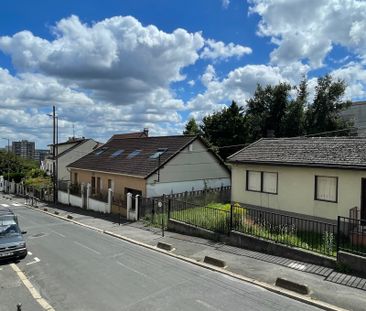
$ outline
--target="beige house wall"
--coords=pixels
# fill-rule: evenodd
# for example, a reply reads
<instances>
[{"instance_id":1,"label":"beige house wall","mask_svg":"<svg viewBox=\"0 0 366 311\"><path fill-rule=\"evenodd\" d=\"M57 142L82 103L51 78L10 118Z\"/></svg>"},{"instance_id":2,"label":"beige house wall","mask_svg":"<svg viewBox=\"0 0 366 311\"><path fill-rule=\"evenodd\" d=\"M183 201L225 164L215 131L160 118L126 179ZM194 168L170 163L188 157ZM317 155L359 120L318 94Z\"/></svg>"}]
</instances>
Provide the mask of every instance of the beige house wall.
<instances>
[{"instance_id":1,"label":"beige house wall","mask_svg":"<svg viewBox=\"0 0 366 311\"><path fill-rule=\"evenodd\" d=\"M236 164L232 166L232 201L290 212L335 220L339 216L349 216L349 209L356 206L360 207L361 195L361 178L366 178L366 171L358 170L335 169L302 167L294 167L263 165L252 165ZM278 173L278 194L271 194L249 191L246 190L246 170L251 170ZM315 175L320 176L331 176L338 177L338 203L315 200Z\"/></svg>"},{"instance_id":2,"label":"beige house wall","mask_svg":"<svg viewBox=\"0 0 366 311\"><path fill-rule=\"evenodd\" d=\"M101 191L107 191L108 185L108 179L112 179L112 189L116 195L125 193L125 188L129 188L141 191L144 196L146 192L146 183L145 179L131 176L127 176L114 174L103 172L93 172L84 170L76 169L70 169L72 176L71 181L74 182L74 173L78 173L78 183L85 183L83 184L91 183L92 176L101 178Z\"/></svg>"}]
</instances>

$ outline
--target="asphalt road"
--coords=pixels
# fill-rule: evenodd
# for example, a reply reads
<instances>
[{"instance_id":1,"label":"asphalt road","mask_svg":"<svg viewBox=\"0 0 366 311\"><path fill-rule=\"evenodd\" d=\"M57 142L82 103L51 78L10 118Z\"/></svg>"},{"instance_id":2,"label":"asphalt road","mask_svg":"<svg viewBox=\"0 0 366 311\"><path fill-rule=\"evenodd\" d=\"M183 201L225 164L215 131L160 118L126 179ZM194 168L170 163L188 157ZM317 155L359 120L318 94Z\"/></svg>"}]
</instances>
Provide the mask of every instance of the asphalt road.
<instances>
[{"instance_id":1,"label":"asphalt road","mask_svg":"<svg viewBox=\"0 0 366 311\"><path fill-rule=\"evenodd\" d=\"M13 202L0 198L0 205L9 204L18 216L22 230L28 231L26 237L28 248L31 253L26 259L17 264L40 294L58 311L129 310L185 310L189 311L246 310L318 310L318 309L270 292L256 286L235 279L144 248L79 226L21 206L12 206ZM26 288L6 286L9 282L13 282L17 275L5 264L0 271L0 281L3 287L8 287L8 295L4 295L4 290L0 291L0 301L7 305L14 302L13 290L24 294L24 301L30 303ZM22 311L38 310L23 307Z\"/></svg>"}]
</instances>

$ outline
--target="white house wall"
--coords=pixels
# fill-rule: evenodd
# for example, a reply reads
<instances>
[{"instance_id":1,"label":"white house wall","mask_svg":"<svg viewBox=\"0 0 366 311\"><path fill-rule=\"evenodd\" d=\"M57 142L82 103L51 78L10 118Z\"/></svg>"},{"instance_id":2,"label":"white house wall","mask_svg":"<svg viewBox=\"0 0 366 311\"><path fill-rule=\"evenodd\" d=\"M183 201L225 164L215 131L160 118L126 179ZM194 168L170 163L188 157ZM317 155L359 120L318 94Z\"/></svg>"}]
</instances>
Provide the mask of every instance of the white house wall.
<instances>
[{"instance_id":1,"label":"white house wall","mask_svg":"<svg viewBox=\"0 0 366 311\"><path fill-rule=\"evenodd\" d=\"M336 220L338 215L348 217L350 209L356 206L360 208L361 192L361 178L366 178L366 171L358 170L333 169L304 167L294 167L263 165L232 165L232 201L252 205L275 209L281 211L303 214L311 216ZM271 194L249 191L246 190L246 170L262 171L267 172L278 172L278 194ZM315 176L321 176L338 177L338 203L315 200Z\"/></svg>"},{"instance_id":2,"label":"white house wall","mask_svg":"<svg viewBox=\"0 0 366 311\"><path fill-rule=\"evenodd\" d=\"M207 151L207 147L197 140L193 144L193 150L189 152L189 147L186 148L164 166L160 171L159 182L158 179L158 173L154 174L147 179L146 191L148 197L157 196L164 194L176 193L195 190L201 190L208 186L210 188L230 185L230 175L228 171L224 166L220 164L216 157L212 153Z\"/></svg>"},{"instance_id":3,"label":"white house wall","mask_svg":"<svg viewBox=\"0 0 366 311\"><path fill-rule=\"evenodd\" d=\"M61 180L70 180L70 173L67 169L66 166L76 161L87 154L90 153L97 144L98 143L93 140L88 140L69 151L60 157L59 156L58 163L58 179Z\"/></svg>"}]
</instances>

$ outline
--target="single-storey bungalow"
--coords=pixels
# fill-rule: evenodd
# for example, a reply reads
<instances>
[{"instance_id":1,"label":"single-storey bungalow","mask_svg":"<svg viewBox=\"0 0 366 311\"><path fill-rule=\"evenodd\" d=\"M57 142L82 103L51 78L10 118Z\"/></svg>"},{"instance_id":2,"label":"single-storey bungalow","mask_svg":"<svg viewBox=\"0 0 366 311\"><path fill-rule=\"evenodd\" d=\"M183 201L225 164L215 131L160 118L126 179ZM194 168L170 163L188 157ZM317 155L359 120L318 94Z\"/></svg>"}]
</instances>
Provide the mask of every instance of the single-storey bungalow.
<instances>
[{"instance_id":1,"label":"single-storey bungalow","mask_svg":"<svg viewBox=\"0 0 366 311\"><path fill-rule=\"evenodd\" d=\"M141 136L115 135L105 144L89 154L68 165L71 175L71 183L82 183L91 185L91 194L97 194L112 189L115 195L124 195L128 192L146 197L156 197L161 195L230 185L230 171L224 163L207 145L200 136L165 136L149 137L145 135Z\"/></svg>"},{"instance_id":2,"label":"single-storey bungalow","mask_svg":"<svg viewBox=\"0 0 366 311\"><path fill-rule=\"evenodd\" d=\"M358 217L366 219L366 138L354 137L316 137L312 138L263 138L228 157L227 162L232 168L232 201L256 208L274 210L286 214L317 219L336 220L338 216L349 217L350 209L357 207L360 212Z\"/></svg>"}]
</instances>

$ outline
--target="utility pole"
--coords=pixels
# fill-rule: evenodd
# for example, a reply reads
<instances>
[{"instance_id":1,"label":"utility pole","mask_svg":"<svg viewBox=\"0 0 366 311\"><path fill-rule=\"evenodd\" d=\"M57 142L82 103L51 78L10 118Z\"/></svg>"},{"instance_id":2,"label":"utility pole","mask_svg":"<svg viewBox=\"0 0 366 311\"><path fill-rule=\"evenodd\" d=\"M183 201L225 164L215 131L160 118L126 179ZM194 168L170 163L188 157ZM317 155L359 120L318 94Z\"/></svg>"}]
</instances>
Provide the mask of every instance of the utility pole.
<instances>
[{"instance_id":1,"label":"utility pole","mask_svg":"<svg viewBox=\"0 0 366 311\"><path fill-rule=\"evenodd\" d=\"M10 181L10 139L8 138L3 138L1 139L7 140L8 144L6 145L8 146L7 149L7 153L8 157L7 162L7 190L8 194L10 191L9 187Z\"/></svg>"},{"instance_id":2,"label":"utility pole","mask_svg":"<svg viewBox=\"0 0 366 311\"><path fill-rule=\"evenodd\" d=\"M56 170L56 123L55 106L53 106L53 112L52 116L53 120L53 202L55 206L56 204L56 193L57 189L56 182L57 184L56 175L57 177Z\"/></svg>"}]
</instances>

